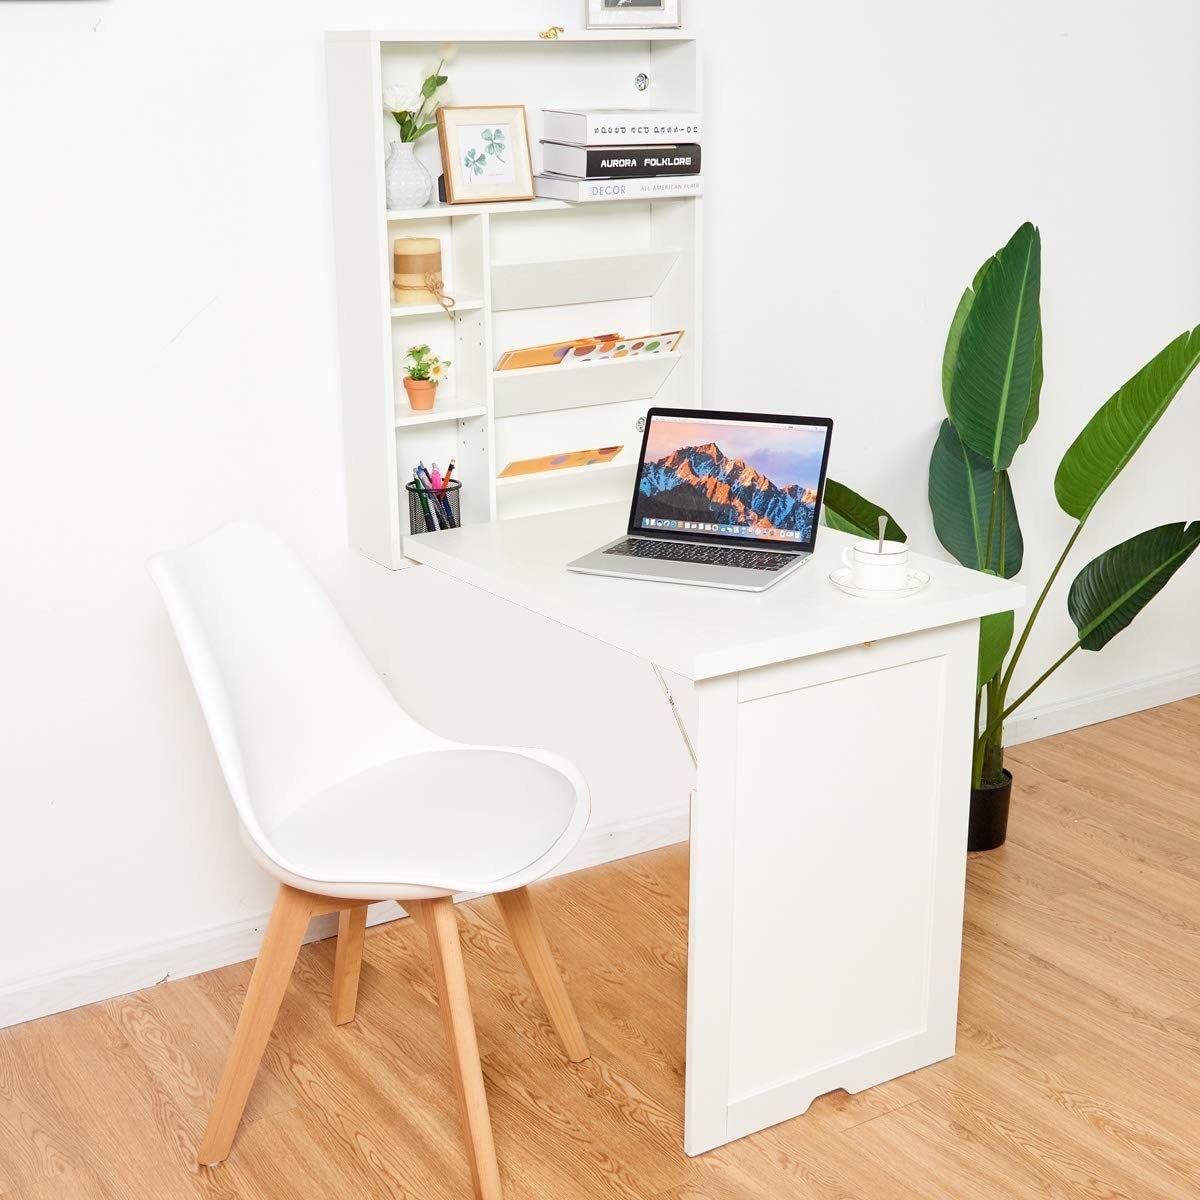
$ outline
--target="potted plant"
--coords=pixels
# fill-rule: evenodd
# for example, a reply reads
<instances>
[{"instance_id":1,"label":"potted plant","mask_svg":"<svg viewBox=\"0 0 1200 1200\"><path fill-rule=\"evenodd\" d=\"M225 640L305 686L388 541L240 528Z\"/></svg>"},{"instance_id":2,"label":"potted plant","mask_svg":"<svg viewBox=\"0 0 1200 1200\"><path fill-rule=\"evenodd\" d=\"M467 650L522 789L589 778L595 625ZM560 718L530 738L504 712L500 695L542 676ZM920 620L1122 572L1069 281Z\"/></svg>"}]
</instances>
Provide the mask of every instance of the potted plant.
<instances>
[{"instance_id":1,"label":"potted plant","mask_svg":"<svg viewBox=\"0 0 1200 1200\"><path fill-rule=\"evenodd\" d=\"M399 140L390 143L385 166L386 203L389 209L424 207L431 195L433 183L431 173L415 158L415 142L436 128L435 111L440 103L433 97L449 78L441 74L444 57L434 72L425 79L418 89L399 84L388 85L383 91L383 107L392 114L400 130Z\"/></svg>"},{"instance_id":2,"label":"potted plant","mask_svg":"<svg viewBox=\"0 0 1200 1200\"><path fill-rule=\"evenodd\" d=\"M411 409L421 411L431 410L434 406L437 388L451 364L449 360L442 360L432 354L428 345L421 345L408 348L403 382Z\"/></svg>"},{"instance_id":3,"label":"potted plant","mask_svg":"<svg viewBox=\"0 0 1200 1200\"><path fill-rule=\"evenodd\" d=\"M1077 650L1099 651L1136 617L1200 544L1200 522L1164 524L1121 542L1082 566L1068 590L1065 606L1078 634L1071 644L1012 699L1014 676L1038 617L1075 544L1100 501L1200 361L1199 326L1173 339L1099 408L1064 453L1053 483L1058 506L1077 522L1015 641L1014 613L985 617L981 623L968 849L990 849L1004 843L1012 776L1004 765L1004 722ZM963 565L1011 578L1022 568L1023 541L1008 467L1038 421L1043 376L1040 301L1041 244L1038 229L1026 222L1014 234L1007 245L984 263L963 295L951 323L942 364L942 386L946 412L929 460L928 495L936 534L944 547Z\"/></svg>"}]
</instances>

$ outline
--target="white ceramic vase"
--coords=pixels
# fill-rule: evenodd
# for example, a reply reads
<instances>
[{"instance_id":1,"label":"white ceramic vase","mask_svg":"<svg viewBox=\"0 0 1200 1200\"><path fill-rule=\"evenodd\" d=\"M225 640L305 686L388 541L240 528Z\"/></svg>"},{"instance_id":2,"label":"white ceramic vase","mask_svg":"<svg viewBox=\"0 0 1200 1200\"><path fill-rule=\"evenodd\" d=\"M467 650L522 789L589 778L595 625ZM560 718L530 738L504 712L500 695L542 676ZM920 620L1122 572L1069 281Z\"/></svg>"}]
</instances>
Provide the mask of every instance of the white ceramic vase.
<instances>
[{"instance_id":1,"label":"white ceramic vase","mask_svg":"<svg viewBox=\"0 0 1200 1200\"><path fill-rule=\"evenodd\" d=\"M421 207L428 203L434 182L429 172L415 157L415 144L395 141L389 145L385 168L386 203L389 210Z\"/></svg>"}]
</instances>

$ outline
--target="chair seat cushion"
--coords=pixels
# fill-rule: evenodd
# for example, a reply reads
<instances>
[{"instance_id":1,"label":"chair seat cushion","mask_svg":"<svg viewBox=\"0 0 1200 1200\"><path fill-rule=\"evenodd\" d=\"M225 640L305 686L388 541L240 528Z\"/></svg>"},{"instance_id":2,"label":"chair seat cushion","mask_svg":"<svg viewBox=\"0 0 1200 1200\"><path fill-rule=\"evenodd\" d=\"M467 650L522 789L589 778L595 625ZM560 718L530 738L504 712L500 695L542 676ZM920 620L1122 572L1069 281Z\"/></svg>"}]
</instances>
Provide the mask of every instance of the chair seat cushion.
<instances>
[{"instance_id":1,"label":"chair seat cushion","mask_svg":"<svg viewBox=\"0 0 1200 1200\"><path fill-rule=\"evenodd\" d=\"M409 884L459 891L481 891L533 865L561 840L587 797L566 772L519 750L455 747L410 755L381 764L315 794L267 834L273 849L292 869L313 880L327 882Z\"/></svg>"}]
</instances>

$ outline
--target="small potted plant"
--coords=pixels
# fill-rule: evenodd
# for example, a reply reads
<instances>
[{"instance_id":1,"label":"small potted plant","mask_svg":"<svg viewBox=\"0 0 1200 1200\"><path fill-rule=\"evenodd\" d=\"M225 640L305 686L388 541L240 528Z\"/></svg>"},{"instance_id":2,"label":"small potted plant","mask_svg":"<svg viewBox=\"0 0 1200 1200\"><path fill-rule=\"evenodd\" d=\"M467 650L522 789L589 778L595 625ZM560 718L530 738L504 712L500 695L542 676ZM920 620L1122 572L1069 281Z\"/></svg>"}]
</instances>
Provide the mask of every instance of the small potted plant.
<instances>
[{"instance_id":1,"label":"small potted plant","mask_svg":"<svg viewBox=\"0 0 1200 1200\"><path fill-rule=\"evenodd\" d=\"M449 360L442 360L432 353L428 344L410 347L407 352L407 362L403 382L412 410L427 411L434 407L437 388L451 364Z\"/></svg>"}]
</instances>

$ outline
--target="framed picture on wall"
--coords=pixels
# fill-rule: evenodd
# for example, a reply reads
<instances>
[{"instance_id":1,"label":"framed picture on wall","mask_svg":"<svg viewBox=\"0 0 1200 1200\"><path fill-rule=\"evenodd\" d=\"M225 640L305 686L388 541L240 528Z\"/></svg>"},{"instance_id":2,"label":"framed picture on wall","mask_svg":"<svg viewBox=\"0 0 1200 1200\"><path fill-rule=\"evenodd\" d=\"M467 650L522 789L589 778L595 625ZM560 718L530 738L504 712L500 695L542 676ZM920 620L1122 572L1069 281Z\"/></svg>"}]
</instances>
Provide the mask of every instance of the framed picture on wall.
<instances>
[{"instance_id":1,"label":"framed picture on wall","mask_svg":"<svg viewBox=\"0 0 1200 1200\"><path fill-rule=\"evenodd\" d=\"M452 204L488 201L528 200L534 197L532 166L524 105L498 106L442 106L436 111L447 202Z\"/></svg>"},{"instance_id":2,"label":"framed picture on wall","mask_svg":"<svg viewBox=\"0 0 1200 1200\"><path fill-rule=\"evenodd\" d=\"M587 0L587 28L679 28L681 24L680 11L681 0Z\"/></svg>"}]
</instances>

